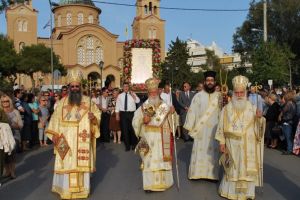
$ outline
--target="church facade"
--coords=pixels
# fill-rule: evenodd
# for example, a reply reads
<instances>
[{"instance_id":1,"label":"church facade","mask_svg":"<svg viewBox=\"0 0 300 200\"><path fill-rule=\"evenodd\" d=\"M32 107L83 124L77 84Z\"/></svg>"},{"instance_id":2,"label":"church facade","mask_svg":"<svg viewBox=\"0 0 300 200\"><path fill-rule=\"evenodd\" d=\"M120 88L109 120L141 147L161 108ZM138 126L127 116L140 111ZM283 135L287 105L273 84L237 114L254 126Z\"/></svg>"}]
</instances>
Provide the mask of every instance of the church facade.
<instances>
[{"instance_id":1,"label":"church facade","mask_svg":"<svg viewBox=\"0 0 300 200\"><path fill-rule=\"evenodd\" d=\"M77 68L82 70L85 79L90 77L99 84L104 82L108 75L114 75L116 87L120 86L123 63L124 46L125 42L118 41L118 35L110 32L106 28L101 25L100 19L101 9L97 7L91 0L62 0L52 8L53 16L52 42L50 38L42 38L37 36L37 29L38 11L32 7L32 0L24 0L23 2L13 3L6 9L7 31L8 37L14 41L14 45L17 52L21 51L25 45L40 44L44 44L48 47L51 47L51 41L53 47L54 53L59 56L61 62L66 69ZM164 59L165 43L165 21L160 18L160 9L159 11L160 0L137 0L136 5L136 15L133 20L132 27L133 39L159 39L161 44L162 59ZM43 85L51 84L51 75L36 73L35 77L37 84L39 79L43 78ZM30 78L20 74L17 81L22 84L30 88L31 83ZM102 61L104 64L101 70L98 64ZM55 84L64 84L64 78Z\"/></svg>"}]
</instances>

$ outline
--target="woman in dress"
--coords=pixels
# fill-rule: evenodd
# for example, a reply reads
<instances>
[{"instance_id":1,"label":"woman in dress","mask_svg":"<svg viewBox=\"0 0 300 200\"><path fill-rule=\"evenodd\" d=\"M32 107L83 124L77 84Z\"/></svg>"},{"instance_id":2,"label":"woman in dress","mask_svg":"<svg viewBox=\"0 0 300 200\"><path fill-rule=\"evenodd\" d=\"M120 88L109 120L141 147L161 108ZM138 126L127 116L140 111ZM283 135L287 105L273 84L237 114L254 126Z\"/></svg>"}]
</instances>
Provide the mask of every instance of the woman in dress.
<instances>
[{"instance_id":1,"label":"woman in dress","mask_svg":"<svg viewBox=\"0 0 300 200\"><path fill-rule=\"evenodd\" d=\"M20 99L21 100L21 104L25 111L23 114L24 115L23 122L23 127L21 131L22 148L24 151L29 150L28 146L30 139L31 141L32 135L32 111L28 104L28 94L26 93L24 93Z\"/></svg>"},{"instance_id":2,"label":"woman in dress","mask_svg":"<svg viewBox=\"0 0 300 200\"><path fill-rule=\"evenodd\" d=\"M270 148L276 148L278 143L278 140L279 136L277 131L276 133L273 129L278 123L279 115L281 111L281 109L280 105L276 102L277 98L278 97L274 94L270 94L267 99L267 103L269 104L269 107L267 111L265 116L266 120L266 136L267 140L271 139L270 144L268 144Z\"/></svg>"},{"instance_id":3,"label":"woman in dress","mask_svg":"<svg viewBox=\"0 0 300 200\"><path fill-rule=\"evenodd\" d=\"M54 95L54 102L55 100L54 107L54 111L56 107L57 106L59 101L60 101L61 97L61 94L59 92L55 92Z\"/></svg>"},{"instance_id":4,"label":"woman in dress","mask_svg":"<svg viewBox=\"0 0 300 200\"><path fill-rule=\"evenodd\" d=\"M299 121L296 132L294 140L293 152L295 155L299 155L300 153L300 121Z\"/></svg>"},{"instance_id":5,"label":"woman in dress","mask_svg":"<svg viewBox=\"0 0 300 200\"><path fill-rule=\"evenodd\" d=\"M0 108L4 111L8 119L8 122L10 126L15 140L18 145L20 142L20 130L21 130L23 126L23 122L20 115L19 111L15 109L11 99L8 95L4 95L2 96L1 97L1 104ZM13 179L17 178L16 177L15 172L15 165L16 161L15 154L15 150L13 150L9 156L9 154L5 154L4 166L5 170L5 177L10 177Z\"/></svg>"},{"instance_id":6,"label":"woman in dress","mask_svg":"<svg viewBox=\"0 0 300 200\"><path fill-rule=\"evenodd\" d=\"M112 96L109 101L108 104L108 109L110 113L110 117L109 128L113 133L113 142L116 143L121 144L121 131L119 121L116 120L116 112L115 114L116 100L117 98L119 93L119 89L117 88L116 87L113 91Z\"/></svg>"}]
</instances>

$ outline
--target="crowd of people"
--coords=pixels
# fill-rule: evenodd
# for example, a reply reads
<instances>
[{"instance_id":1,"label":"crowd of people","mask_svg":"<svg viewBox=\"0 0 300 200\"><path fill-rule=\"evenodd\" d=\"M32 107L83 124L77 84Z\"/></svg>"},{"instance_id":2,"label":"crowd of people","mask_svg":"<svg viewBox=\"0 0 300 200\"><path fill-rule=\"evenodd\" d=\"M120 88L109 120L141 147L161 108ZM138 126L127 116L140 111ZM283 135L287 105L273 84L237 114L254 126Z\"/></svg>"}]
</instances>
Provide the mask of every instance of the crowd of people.
<instances>
[{"instance_id":1,"label":"crowd of people","mask_svg":"<svg viewBox=\"0 0 300 200\"><path fill-rule=\"evenodd\" d=\"M285 88L281 90L260 90L256 95L254 87L251 87L249 97L249 99L254 105L258 105L258 108L262 110L263 115L266 119L266 123L265 142L266 146L273 149L278 149L282 150L282 155L293 155L291 154L299 155L300 147L299 145L300 141L300 126L299 122L300 116L300 89L290 90L286 90Z\"/></svg>"},{"instance_id":2,"label":"crowd of people","mask_svg":"<svg viewBox=\"0 0 300 200\"><path fill-rule=\"evenodd\" d=\"M16 162L16 153L27 151L37 145L44 147L51 143L55 143L58 138L52 138L51 133L46 131L52 114L58 106L61 99L78 104L78 111L71 117L71 111L66 107L67 112L66 119L70 121L73 117L78 120L82 118L81 112L82 100L80 95L72 92L77 90L91 96L91 101L101 116L96 116L101 120L98 125L95 120L95 126L99 126L98 133L100 137L99 142L120 144L124 143L125 151L136 150L140 137L134 125L135 113L148 99L144 93L137 94L130 89L130 83L124 82L121 88L114 88L114 79L108 78L105 82L105 87L82 92L80 84L63 86L60 91L42 91L38 93L31 93L15 87L12 96L1 93L0 116L0 122L9 124L13 138L14 148L0 149L0 168L4 167L3 177L16 178L15 168ZM300 95L299 90L276 89L272 90L260 89L256 86L250 86L247 98L266 120L266 127L264 136L265 144L268 148L281 149L284 155L300 155ZM199 114L207 111L206 103L215 99L217 105L221 100L211 94L218 95L214 91L221 92L222 87L214 84L215 74L208 74L207 77L214 77L211 82L207 78L205 84L199 83L194 92L189 82L183 82L182 87L171 91L170 83L162 82L158 84L158 91L159 99L154 99L149 102L163 101L174 115L173 121L176 133L177 139L181 139L185 142L194 142L194 149L200 149L207 145L213 147L216 141L206 142L212 139L210 136L214 126L213 124L205 126L198 122ZM208 173L203 174L191 165L188 175L190 179L206 178L217 179L219 171L215 168ZM203 159L207 158L206 166L216 166L215 159L209 156L196 153L192 155L191 162L195 163L199 162L203 163ZM221 103L222 107L232 101L234 90L227 93L222 93ZM196 122L198 129L205 130L205 134L199 139L193 131ZM218 125L219 114L210 118ZM208 97L199 95L202 91L206 91ZM0 140L0 145L5 146L4 141ZM147 92L150 99L152 92ZM207 137L205 144L202 137ZM53 122L50 128L55 129ZM222 142L222 137L216 139ZM217 152L214 157L220 157ZM214 107L210 113L219 113L213 111ZM9 139L4 140L9 143ZM146 112L142 110L138 112Z\"/></svg>"}]
</instances>

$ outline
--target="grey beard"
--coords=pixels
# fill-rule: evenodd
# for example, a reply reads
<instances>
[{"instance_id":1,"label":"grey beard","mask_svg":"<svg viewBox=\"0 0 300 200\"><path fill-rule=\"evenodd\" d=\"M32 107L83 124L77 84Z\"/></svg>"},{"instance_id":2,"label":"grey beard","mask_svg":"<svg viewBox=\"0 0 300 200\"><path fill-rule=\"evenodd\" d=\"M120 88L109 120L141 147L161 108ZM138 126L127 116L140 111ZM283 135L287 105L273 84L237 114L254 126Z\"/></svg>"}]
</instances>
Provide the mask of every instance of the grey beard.
<instances>
[{"instance_id":1,"label":"grey beard","mask_svg":"<svg viewBox=\"0 0 300 200\"><path fill-rule=\"evenodd\" d=\"M243 99L239 99L234 95L233 94L232 102L233 108L239 111L243 111L245 110L247 101L247 97L243 97Z\"/></svg>"},{"instance_id":2,"label":"grey beard","mask_svg":"<svg viewBox=\"0 0 300 200\"><path fill-rule=\"evenodd\" d=\"M149 97L148 101L149 99L149 104L156 106L158 106L160 102L160 97L158 96L154 97Z\"/></svg>"},{"instance_id":3,"label":"grey beard","mask_svg":"<svg viewBox=\"0 0 300 200\"><path fill-rule=\"evenodd\" d=\"M82 96L80 89L79 91L70 91L69 94L68 100L69 104L74 105L80 106L79 105L81 104Z\"/></svg>"}]
</instances>

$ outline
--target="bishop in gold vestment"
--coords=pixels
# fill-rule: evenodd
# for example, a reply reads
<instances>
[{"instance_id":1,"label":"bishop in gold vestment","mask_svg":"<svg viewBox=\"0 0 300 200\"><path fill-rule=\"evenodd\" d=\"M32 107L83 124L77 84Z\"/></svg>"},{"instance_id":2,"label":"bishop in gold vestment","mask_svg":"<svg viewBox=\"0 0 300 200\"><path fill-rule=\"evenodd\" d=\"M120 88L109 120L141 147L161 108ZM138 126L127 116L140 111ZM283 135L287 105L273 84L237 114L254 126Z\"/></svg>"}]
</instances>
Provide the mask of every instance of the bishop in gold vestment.
<instances>
[{"instance_id":1,"label":"bishop in gold vestment","mask_svg":"<svg viewBox=\"0 0 300 200\"><path fill-rule=\"evenodd\" d=\"M215 134L217 129L217 125L219 120L220 108L220 93L215 91L215 77L216 73L212 71L208 71L204 74L205 78L204 90L196 94L193 99L190 108L189 108L184 126L184 128L188 130L191 137L194 138L194 142L190 162L188 176L189 179L204 179L219 180L219 163L218 165L219 153L218 144L215 140Z\"/></svg>"},{"instance_id":2,"label":"bishop in gold vestment","mask_svg":"<svg viewBox=\"0 0 300 200\"><path fill-rule=\"evenodd\" d=\"M141 168L143 172L143 187L145 191L163 191L169 188L173 185L172 164L172 152L173 136L171 132L171 122L169 113L170 107L159 98L158 91L158 79L149 79L145 82L149 91L149 99L135 112L133 120L133 126L137 137L141 138L136 148L142 159L142 163Z\"/></svg>"},{"instance_id":3,"label":"bishop in gold vestment","mask_svg":"<svg viewBox=\"0 0 300 200\"><path fill-rule=\"evenodd\" d=\"M221 196L230 199L255 199L255 185L261 184L262 176L262 170L263 146L262 141L264 130L261 128L264 123L263 118L261 118L261 114L256 107L249 102L246 97L246 90L248 79L243 76L238 76L233 79L234 93L232 101L223 108L221 115L216 138L220 144L220 150L223 154L220 160L224 168L224 175L219 187L219 192Z\"/></svg>"},{"instance_id":4,"label":"bishop in gold vestment","mask_svg":"<svg viewBox=\"0 0 300 200\"><path fill-rule=\"evenodd\" d=\"M90 101L90 98L81 94L80 85L80 71L70 71L68 75L68 79L70 82L69 95L61 100L58 104L52 116L46 131L47 135L54 143L55 159L54 173L52 191L59 194L62 199L70 199L87 198L90 191L90 173L95 172L96 146L96 139L100 134L98 129L100 114L96 105Z\"/></svg>"}]
</instances>

